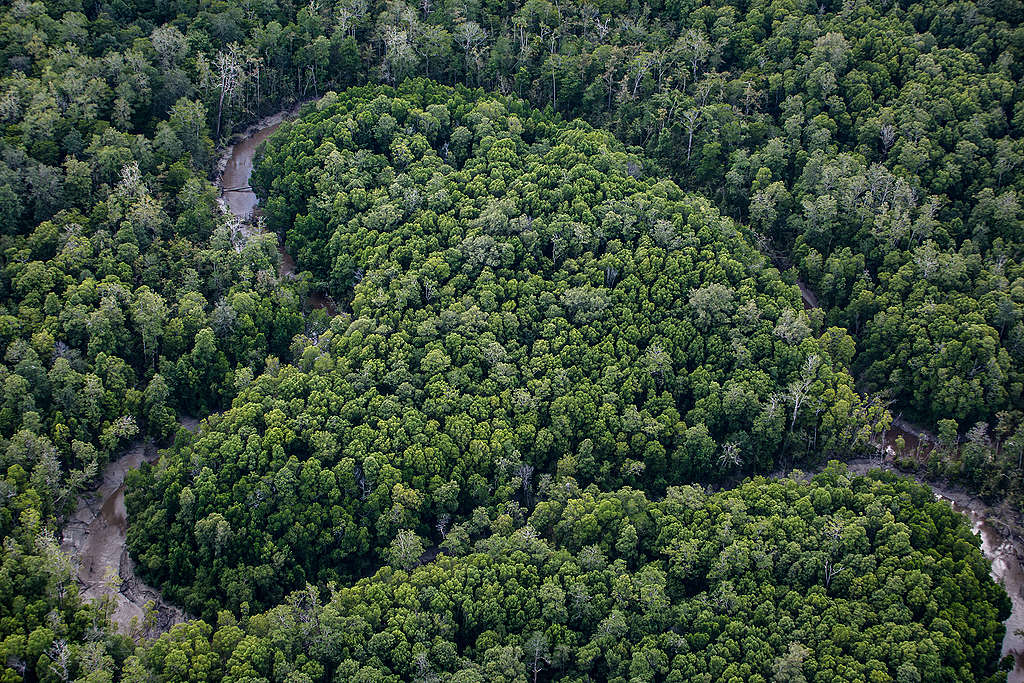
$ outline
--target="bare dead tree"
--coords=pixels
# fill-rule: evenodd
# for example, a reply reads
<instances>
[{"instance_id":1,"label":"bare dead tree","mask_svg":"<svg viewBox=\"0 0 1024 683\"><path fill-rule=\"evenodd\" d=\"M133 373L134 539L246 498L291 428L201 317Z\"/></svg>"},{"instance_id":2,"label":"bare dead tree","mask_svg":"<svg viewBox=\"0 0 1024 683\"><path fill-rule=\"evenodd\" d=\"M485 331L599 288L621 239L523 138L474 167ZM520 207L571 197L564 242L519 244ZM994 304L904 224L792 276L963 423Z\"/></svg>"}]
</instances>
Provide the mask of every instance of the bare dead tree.
<instances>
[{"instance_id":1,"label":"bare dead tree","mask_svg":"<svg viewBox=\"0 0 1024 683\"><path fill-rule=\"evenodd\" d=\"M636 98L639 87L644 78L656 64L658 56L654 53L645 53L638 54L633 60L634 78L634 85L632 91L632 97Z\"/></svg>"},{"instance_id":2,"label":"bare dead tree","mask_svg":"<svg viewBox=\"0 0 1024 683\"><path fill-rule=\"evenodd\" d=\"M214 68L216 72L219 90L218 110L216 136L219 141L221 135L222 117L225 102L230 103L244 78L244 62L237 44L231 44L226 52L219 52L214 61Z\"/></svg>"},{"instance_id":3,"label":"bare dead tree","mask_svg":"<svg viewBox=\"0 0 1024 683\"><path fill-rule=\"evenodd\" d=\"M520 464L516 472L517 477L520 479L524 505L528 505L529 492L533 474L534 474L534 467L526 462Z\"/></svg>"},{"instance_id":4,"label":"bare dead tree","mask_svg":"<svg viewBox=\"0 0 1024 683\"><path fill-rule=\"evenodd\" d=\"M530 659L529 669L533 676L533 683L536 683L539 673L543 670L545 665L550 663L550 657L547 640L540 632L535 632L528 640L525 647L527 655Z\"/></svg>"},{"instance_id":5,"label":"bare dead tree","mask_svg":"<svg viewBox=\"0 0 1024 683\"><path fill-rule=\"evenodd\" d=\"M687 32L683 39L683 48L689 59L691 66L693 79L696 80L699 67L703 66L713 51L713 46L704 33L696 29L692 29Z\"/></svg>"},{"instance_id":6,"label":"bare dead tree","mask_svg":"<svg viewBox=\"0 0 1024 683\"><path fill-rule=\"evenodd\" d=\"M438 516L436 527L441 536L442 540L446 538L447 533L451 523L451 516L445 512Z\"/></svg>"},{"instance_id":7,"label":"bare dead tree","mask_svg":"<svg viewBox=\"0 0 1024 683\"><path fill-rule=\"evenodd\" d=\"M699 109L690 109L681 114L688 134L687 153L687 162L689 162L691 157L694 134L703 124L703 111Z\"/></svg>"}]
</instances>

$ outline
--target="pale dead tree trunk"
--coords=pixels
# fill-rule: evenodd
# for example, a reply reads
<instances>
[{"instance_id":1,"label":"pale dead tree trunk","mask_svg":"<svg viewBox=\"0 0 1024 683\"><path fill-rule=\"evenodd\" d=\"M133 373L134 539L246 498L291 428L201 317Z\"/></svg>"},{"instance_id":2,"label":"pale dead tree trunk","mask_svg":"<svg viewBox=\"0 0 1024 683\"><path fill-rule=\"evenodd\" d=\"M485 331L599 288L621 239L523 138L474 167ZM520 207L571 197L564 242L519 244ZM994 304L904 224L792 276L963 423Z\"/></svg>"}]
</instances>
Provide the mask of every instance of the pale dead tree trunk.
<instances>
[{"instance_id":1,"label":"pale dead tree trunk","mask_svg":"<svg viewBox=\"0 0 1024 683\"><path fill-rule=\"evenodd\" d=\"M219 98L216 136L219 141L221 135L222 117L225 101L230 102L243 78L243 60L239 57L237 46L232 44L227 52L218 53L214 63L217 75L220 92Z\"/></svg>"},{"instance_id":2,"label":"pale dead tree trunk","mask_svg":"<svg viewBox=\"0 0 1024 683\"><path fill-rule=\"evenodd\" d=\"M697 99L702 107L706 106L712 91L717 87L720 92L722 85L720 80L713 78L706 78L697 85L696 93Z\"/></svg>"},{"instance_id":3,"label":"pale dead tree trunk","mask_svg":"<svg viewBox=\"0 0 1024 683\"><path fill-rule=\"evenodd\" d=\"M528 43L528 39L525 20L521 17L517 16L512 19L514 38L518 44L519 48L519 53L517 58L521 63L523 56L527 53Z\"/></svg>"},{"instance_id":4,"label":"pale dead tree trunk","mask_svg":"<svg viewBox=\"0 0 1024 683\"><path fill-rule=\"evenodd\" d=\"M817 375L817 371L821 363L821 358L816 354L808 357L804 365L800 378L791 383L786 392L786 396L794 405L786 438L782 445L783 453L793 434L800 407L802 406Z\"/></svg>"},{"instance_id":5,"label":"pale dead tree trunk","mask_svg":"<svg viewBox=\"0 0 1024 683\"><path fill-rule=\"evenodd\" d=\"M358 19L362 18L366 13L367 9L365 0L345 0L337 5L336 13L338 25L337 30L352 37Z\"/></svg>"},{"instance_id":6,"label":"pale dead tree trunk","mask_svg":"<svg viewBox=\"0 0 1024 683\"><path fill-rule=\"evenodd\" d=\"M520 478L523 500L523 505L529 505L529 501L530 485L532 480L532 476L534 472L534 467L527 463L521 463L516 474Z\"/></svg>"},{"instance_id":7,"label":"pale dead tree trunk","mask_svg":"<svg viewBox=\"0 0 1024 683\"><path fill-rule=\"evenodd\" d=\"M632 97L635 98L640 84L645 76L655 64L655 55L648 53L638 55L635 61L636 69L635 81L632 91Z\"/></svg>"},{"instance_id":8,"label":"pale dead tree trunk","mask_svg":"<svg viewBox=\"0 0 1024 683\"><path fill-rule=\"evenodd\" d=\"M552 105L553 111L557 111L556 83L555 57L557 54L557 37L555 31L552 31L550 39L551 70L552 72ZM559 63L561 61L559 55Z\"/></svg>"},{"instance_id":9,"label":"pale dead tree trunk","mask_svg":"<svg viewBox=\"0 0 1024 683\"><path fill-rule=\"evenodd\" d=\"M825 586L829 587L832 580L845 569L845 566L834 564L833 560L830 558L825 561Z\"/></svg>"},{"instance_id":10,"label":"pale dead tree trunk","mask_svg":"<svg viewBox=\"0 0 1024 683\"><path fill-rule=\"evenodd\" d=\"M255 107L258 109L261 103L260 94L260 64L261 63L257 62L255 72Z\"/></svg>"},{"instance_id":11,"label":"pale dead tree trunk","mask_svg":"<svg viewBox=\"0 0 1024 683\"><path fill-rule=\"evenodd\" d=\"M615 76L614 68L611 61L609 59L604 73L601 77L606 87L608 96L607 101L607 108L610 112L612 108L612 97L614 92Z\"/></svg>"},{"instance_id":12,"label":"pale dead tree trunk","mask_svg":"<svg viewBox=\"0 0 1024 683\"><path fill-rule=\"evenodd\" d=\"M453 32L457 43L463 48L465 57L466 79L467 85L470 85L469 81L469 77L471 70L471 66L477 62L478 55L476 54L479 47L486 41L487 33L475 21L461 22Z\"/></svg>"},{"instance_id":13,"label":"pale dead tree trunk","mask_svg":"<svg viewBox=\"0 0 1024 683\"><path fill-rule=\"evenodd\" d=\"M712 52L712 45L704 34L700 31L692 28L687 34L684 40L684 45L689 55L694 80L696 80L698 68L705 62Z\"/></svg>"},{"instance_id":14,"label":"pale dead tree trunk","mask_svg":"<svg viewBox=\"0 0 1024 683\"><path fill-rule=\"evenodd\" d=\"M451 518L449 514L443 513L438 518L436 525L436 527L443 541L445 539L449 528L451 524Z\"/></svg>"},{"instance_id":15,"label":"pale dead tree trunk","mask_svg":"<svg viewBox=\"0 0 1024 683\"><path fill-rule=\"evenodd\" d=\"M824 534L828 544L828 551L829 555L825 562L824 570L825 586L829 587L833 579L846 568L842 565L836 563L835 556L839 551L839 545L843 529L842 521L834 518L827 523Z\"/></svg>"},{"instance_id":16,"label":"pale dead tree trunk","mask_svg":"<svg viewBox=\"0 0 1024 683\"><path fill-rule=\"evenodd\" d=\"M794 404L791 423L791 429L797 418L798 412L801 405L816 377L816 372L821 362L820 356L815 355L811 355L806 360L801 378L789 386L788 394Z\"/></svg>"},{"instance_id":17,"label":"pale dead tree trunk","mask_svg":"<svg viewBox=\"0 0 1024 683\"><path fill-rule=\"evenodd\" d=\"M526 644L527 655L531 658L530 671L533 675L533 683L536 683L539 673L544 669L544 665L550 662L550 656L548 650L548 644L546 638L539 632L533 634Z\"/></svg>"},{"instance_id":18,"label":"pale dead tree trunk","mask_svg":"<svg viewBox=\"0 0 1024 683\"><path fill-rule=\"evenodd\" d=\"M51 672L60 680L64 682L70 680L71 650L64 639L59 639L54 641L48 654L51 661L50 666Z\"/></svg>"},{"instance_id":19,"label":"pale dead tree trunk","mask_svg":"<svg viewBox=\"0 0 1024 683\"><path fill-rule=\"evenodd\" d=\"M683 113L682 117L685 122L688 134L687 157L687 163L691 158L692 148L694 133L699 129L703 122L702 111L698 109L690 109Z\"/></svg>"}]
</instances>

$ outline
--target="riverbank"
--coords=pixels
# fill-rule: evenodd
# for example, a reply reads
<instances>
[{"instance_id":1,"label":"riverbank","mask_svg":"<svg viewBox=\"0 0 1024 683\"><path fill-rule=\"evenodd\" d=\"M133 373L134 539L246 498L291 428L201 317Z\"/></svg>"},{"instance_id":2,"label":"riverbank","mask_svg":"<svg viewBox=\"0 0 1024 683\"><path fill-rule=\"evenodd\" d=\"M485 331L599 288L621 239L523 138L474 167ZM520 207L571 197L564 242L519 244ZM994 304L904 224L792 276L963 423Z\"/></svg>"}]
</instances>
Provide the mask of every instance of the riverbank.
<instances>
[{"instance_id":1,"label":"riverbank","mask_svg":"<svg viewBox=\"0 0 1024 683\"><path fill-rule=\"evenodd\" d=\"M991 563L990 575L1005 588L1012 604L1011 613L1005 622L1006 632L1002 644L1001 657L1013 656L1015 666L1008 675L1007 683L1024 683L1024 638L1016 632L1024 629L1024 534L1015 521L1006 519L1006 511L991 507L982 499L948 483L929 480L914 472L903 471L893 466L892 461L875 458L856 458L844 462L852 474L865 475L870 471L877 469L893 473L910 479L929 488L937 499L948 503L953 509L966 517L972 532L980 538L982 552ZM824 470L824 463L810 470L774 471L770 478L781 478L800 471L808 478Z\"/></svg>"},{"instance_id":2,"label":"riverbank","mask_svg":"<svg viewBox=\"0 0 1024 683\"><path fill-rule=\"evenodd\" d=\"M213 180L219 189L223 189L224 176L235 153L236 148L250 140L261 132L271 128L275 129L286 120L293 118L297 115L302 106L313 100L304 100L290 107L263 118L252 124L243 131L232 136L229 143L222 148L217 163ZM257 145L273 131L270 131L252 147L253 153ZM248 173L245 173L245 180L248 181ZM222 205L222 210L228 207Z\"/></svg>"},{"instance_id":3,"label":"riverbank","mask_svg":"<svg viewBox=\"0 0 1024 683\"><path fill-rule=\"evenodd\" d=\"M307 100L291 108L264 118L233 138L234 142L226 147L219 160L215 180L219 191L218 204L222 212L235 217L232 239L238 252L251 237L265 232L258 211L258 199L250 185L253 162L259 146L285 121L295 117ZM309 292L304 299L308 310L324 308L331 317L337 313L337 306L331 297L323 292ZM295 261L279 238L277 247L280 258L278 273L280 278L293 278L296 273Z\"/></svg>"},{"instance_id":4,"label":"riverbank","mask_svg":"<svg viewBox=\"0 0 1024 683\"><path fill-rule=\"evenodd\" d=\"M158 455L153 443L135 442L117 459L104 468L97 489L79 496L76 509L62 529L62 549L75 560L81 597L85 600L111 599L113 603L112 621L121 633L135 637L150 637L170 629L175 624L185 621L187 617L181 609L164 601L158 590L142 582L135 574L134 565L126 547L127 515L124 499L126 473L141 466L143 462L156 462ZM154 610L155 622L146 626L147 606L151 603Z\"/></svg>"}]
</instances>

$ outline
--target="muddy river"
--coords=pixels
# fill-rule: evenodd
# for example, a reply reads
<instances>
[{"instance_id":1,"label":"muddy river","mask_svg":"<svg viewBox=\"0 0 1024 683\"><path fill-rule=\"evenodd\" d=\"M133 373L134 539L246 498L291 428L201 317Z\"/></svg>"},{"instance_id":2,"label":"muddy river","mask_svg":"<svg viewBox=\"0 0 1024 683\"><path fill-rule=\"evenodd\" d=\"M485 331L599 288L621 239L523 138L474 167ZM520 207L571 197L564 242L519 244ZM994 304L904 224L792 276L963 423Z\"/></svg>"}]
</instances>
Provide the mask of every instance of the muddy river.
<instances>
[{"instance_id":1,"label":"muddy river","mask_svg":"<svg viewBox=\"0 0 1024 683\"><path fill-rule=\"evenodd\" d=\"M226 149L220 164L220 173L217 183L221 193L220 201L223 207L241 221L239 231L245 235L258 231L257 214L258 199L250 185L254 158L258 148L284 121L296 115L297 108L264 119L247 130L239 141ZM323 307L331 317L337 313L337 308L330 296L322 292L308 292L305 298L305 305L310 310ZM295 260L279 240L278 249L280 255L279 276L292 278L296 272Z\"/></svg>"},{"instance_id":2,"label":"muddy river","mask_svg":"<svg viewBox=\"0 0 1024 683\"><path fill-rule=\"evenodd\" d=\"M281 119L256 130L233 146L220 177L219 185L224 203L233 214L245 221L252 219L258 200L249 185L255 153L259 145L280 126Z\"/></svg>"},{"instance_id":3,"label":"muddy river","mask_svg":"<svg viewBox=\"0 0 1024 683\"><path fill-rule=\"evenodd\" d=\"M134 565L126 546L127 518L124 499L126 471L140 467L143 462L154 462L158 456L152 444L136 442L117 459L104 468L98 490L80 495L76 510L64 527L62 549L76 559L78 580L84 600L94 600L108 596L114 600L112 619L120 632L137 637L150 636L168 629L174 624L185 620L185 614L178 608L163 601L159 592L141 581L135 574ZM144 625L146 606L151 601L156 609L156 621L150 629Z\"/></svg>"}]
</instances>

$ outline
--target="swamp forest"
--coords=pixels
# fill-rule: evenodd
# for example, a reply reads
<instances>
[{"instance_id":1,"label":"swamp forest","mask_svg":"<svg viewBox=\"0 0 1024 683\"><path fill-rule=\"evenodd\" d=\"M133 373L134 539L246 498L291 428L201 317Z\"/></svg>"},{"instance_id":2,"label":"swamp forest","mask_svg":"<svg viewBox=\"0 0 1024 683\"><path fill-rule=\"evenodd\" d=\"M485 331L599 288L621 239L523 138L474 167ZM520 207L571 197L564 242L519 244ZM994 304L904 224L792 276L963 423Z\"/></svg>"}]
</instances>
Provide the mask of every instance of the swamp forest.
<instances>
[{"instance_id":1,"label":"swamp forest","mask_svg":"<svg viewBox=\"0 0 1024 683\"><path fill-rule=\"evenodd\" d=\"M1024 3L1005 0L2 0L0 25L0 683L327 682L903 683L1024 681Z\"/></svg>"}]
</instances>

